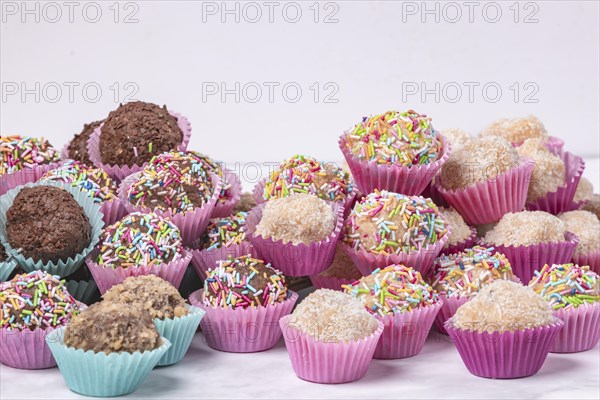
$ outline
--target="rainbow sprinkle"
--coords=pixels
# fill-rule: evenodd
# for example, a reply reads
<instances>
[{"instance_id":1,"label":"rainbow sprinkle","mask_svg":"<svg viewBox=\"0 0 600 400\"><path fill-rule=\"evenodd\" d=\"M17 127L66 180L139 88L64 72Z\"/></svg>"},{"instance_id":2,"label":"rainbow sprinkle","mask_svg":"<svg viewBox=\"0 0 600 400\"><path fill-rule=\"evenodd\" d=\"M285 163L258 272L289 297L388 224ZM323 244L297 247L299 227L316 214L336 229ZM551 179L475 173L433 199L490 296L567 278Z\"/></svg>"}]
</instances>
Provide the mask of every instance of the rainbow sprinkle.
<instances>
[{"instance_id":1,"label":"rainbow sprinkle","mask_svg":"<svg viewBox=\"0 0 600 400\"><path fill-rule=\"evenodd\" d=\"M27 136L23 137L19 135L6 136L2 135L0 138L0 152L2 157L0 165L0 175L8 174L16 172L42 164L48 164L60 161L60 155L52 145L48 141L43 138L36 138Z\"/></svg>"},{"instance_id":2,"label":"rainbow sprinkle","mask_svg":"<svg viewBox=\"0 0 600 400\"><path fill-rule=\"evenodd\" d=\"M222 163L214 160L209 157L209 156L196 151L188 151L188 154L193 156L197 158L199 162L203 164L204 168L209 174L213 173L218 175L221 179L222 183L222 188L218 198L218 202L224 203L232 199L233 195L232 190L231 191L232 186L231 182L228 182L227 177L223 170Z\"/></svg>"},{"instance_id":3,"label":"rainbow sprinkle","mask_svg":"<svg viewBox=\"0 0 600 400\"><path fill-rule=\"evenodd\" d=\"M379 164L398 165L408 166L429 164L437 160L441 151L442 143L437 133L431 124L431 119L412 110L406 112L390 111L383 114L363 118L362 122L358 124L345 134L346 145L353 155L362 160L375 161Z\"/></svg>"},{"instance_id":4,"label":"rainbow sprinkle","mask_svg":"<svg viewBox=\"0 0 600 400\"><path fill-rule=\"evenodd\" d=\"M0 328L9 330L40 329L62 326L68 324L72 317L79 313L79 307L74 298L69 294L59 276L54 276L40 270L29 273L18 275L11 281L0 283Z\"/></svg>"},{"instance_id":5,"label":"rainbow sprinkle","mask_svg":"<svg viewBox=\"0 0 600 400\"><path fill-rule=\"evenodd\" d=\"M228 217L211 219L205 233L203 244L205 248L209 250L216 249L223 247L228 247L234 244L240 244L245 240L246 236L244 227L247 215L247 213L241 211Z\"/></svg>"},{"instance_id":6,"label":"rainbow sprinkle","mask_svg":"<svg viewBox=\"0 0 600 400\"><path fill-rule=\"evenodd\" d=\"M63 165L56 169L48 171L40 180L43 181L56 181L66 183L70 183L73 187L77 187L84 192L88 193L89 197L93 198L95 202L102 202L114 199L117 187L106 172L99 168L89 167L77 161L71 160L67 160Z\"/></svg>"},{"instance_id":7,"label":"rainbow sprinkle","mask_svg":"<svg viewBox=\"0 0 600 400\"><path fill-rule=\"evenodd\" d=\"M590 266L579 266L575 264L555 264L551 266L547 264L539 271L535 271L535 276L528 285L544 298L554 310L575 308L587 303L591 303L600 302L600 282L599 275L590 270Z\"/></svg>"}]
</instances>

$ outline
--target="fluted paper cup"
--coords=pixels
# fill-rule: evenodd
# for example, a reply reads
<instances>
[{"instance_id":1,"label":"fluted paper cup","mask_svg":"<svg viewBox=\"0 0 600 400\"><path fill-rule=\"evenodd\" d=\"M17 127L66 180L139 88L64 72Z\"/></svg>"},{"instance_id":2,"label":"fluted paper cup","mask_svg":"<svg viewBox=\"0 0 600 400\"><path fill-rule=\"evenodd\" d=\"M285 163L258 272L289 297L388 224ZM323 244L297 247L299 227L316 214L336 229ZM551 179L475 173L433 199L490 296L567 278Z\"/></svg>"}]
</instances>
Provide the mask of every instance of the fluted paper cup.
<instances>
[{"instance_id":1,"label":"fluted paper cup","mask_svg":"<svg viewBox=\"0 0 600 400\"><path fill-rule=\"evenodd\" d=\"M477 238L477 231L474 227L470 227L471 232L470 236L466 239L453 245L450 245L446 247L443 247L440 253L442 255L446 255L458 253L465 251L467 249L471 248L475 245Z\"/></svg>"},{"instance_id":2,"label":"fluted paper cup","mask_svg":"<svg viewBox=\"0 0 600 400\"><path fill-rule=\"evenodd\" d=\"M546 140L545 145L550 151L556 154L558 154L563 151L564 142L563 140L557 137L553 136L548 136Z\"/></svg>"},{"instance_id":3,"label":"fluted paper cup","mask_svg":"<svg viewBox=\"0 0 600 400\"><path fill-rule=\"evenodd\" d=\"M240 179L234 171L227 169L223 170L224 175L222 191L227 187L230 197L223 202L220 198L216 203L213 211L210 218L225 218L232 214L233 210L241 198L242 191L242 187Z\"/></svg>"},{"instance_id":4,"label":"fluted paper cup","mask_svg":"<svg viewBox=\"0 0 600 400\"><path fill-rule=\"evenodd\" d=\"M187 306L188 314L184 316L163 320L155 319L155 325L160 335L171 342L171 348L163 355L158 364L160 366L166 366L175 364L182 360L187 352L199 325L206 311L194 306Z\"/></svg>"},{"instance_id":5,"label":"fluted paper cup","mask_svg":"<svg viewBox=\"0 0 600 400\"><path fill-rule=\"evenodd\" d=\"M62 165L62 162L55 162L57 163L43 164L37 164L29 168L11 173L0 175L0 196L5 194L10 190L22 185L35 182L41 178L45 173Z\"/></svg>"},{"instance_id":6,"label":"fluted paper cup","mask_svg":"<svg viewBox=\"0 0 600 400\"><path fill-rule=\"evenodd\" d=\"M555 353L570 353L586 351L596 346L600 339L600 302L595 302L591 304L585 303L575 308L571 307L564 309L555 310L553 315L565 323L564 327L558 334L555 341L550 348L550 352Z\"/></svg>"},{"instance_id":7,"label":"fluted paper cup","mask_svg":"<svg viewBox=\"0 0 600 400\"><path fill-rule=\"evenodd\" d=\"M586 265L590 267L590 269L600 275L600 249L596 250L585 253L574 254L572 259L575 264L582 266Z\"/></svg>"},{"instance_id":8,"label":"fluted paper cup","mask_svg":"<svg viewBox=\"0 0 600 400\"><path fill-rule=\"evenodd\" d=\"M18 265L16 261L17 260L15 260L11 258L3 262L0 262L0 283L3 282L7 281L10 276L17 266Z\"/></svg>"},{"instance_id":9,"label":"fluted paper cup","mask_svg":"<svg viewBox=\"0 0 600 400\"><path fill-rule=\"evenodd\" d=\"M330 289L332 290L343 291L342 285L351 285L357 281L357 279L343 278L336 277L330 276L323 276L320 274L317 274L309 276L311 282L316 289Z\"/></svg>"},{"instance_id":10,"label":"fluted paper cup","mask_svg":"<svg viewBox=\"0 0 600 400\"><path fill-rule=\"evenodd\" d=\"M236 258L244 255L251 254L253 257L256 256L256 251L250 243L245 241L240 244L233 244L227 247L222 247L218 249L197 249L191 250L192 258L192 265L200 279L206 279L208 270L217 268L219 260L226 260L230 257Z\"/></svg>"},{"instance_id":11,"label":"fluted paper cup","mask_svg":"<svg viewBox=\"0 0 600 400\"><path fill-rule=\"evenodd\" d=\"M49 327L45 329L26 330L9 330L5 328L0 329L0 363L14 368L31 370L38 369L46 369L56 366L56 362L52 354L45 341L46 336L52 332L55 328Z\"/></svg>"},{"instance_id":12,"label":"fluted paper cup","mask_svg":"<svg viewBox=\"0 0 600 400\"><path fill-rule=\"evenodd\" d=\"M103 219L105 226L111 225L122 219L128 213L125 206L119 198L114 198L100 203L100 208L103 214Z\"/></svg>"},{"instance_id":13,"label":"fluted paper cup","mask_svg":"<svg viewBox=\"0 0 600 400\"><path fill-rule=\"evenodd\" d=\"M444 326L445 322L452 317L453 317L459 307L465 303L470 300L467 296L455 297L454 296L448 297L445 294L441 293L439 294L440 302L442 303L441 307L439 311L436 315L434 321L434 325L437 331L445 335L449 335Z\"/></svg>"}]
</instances>

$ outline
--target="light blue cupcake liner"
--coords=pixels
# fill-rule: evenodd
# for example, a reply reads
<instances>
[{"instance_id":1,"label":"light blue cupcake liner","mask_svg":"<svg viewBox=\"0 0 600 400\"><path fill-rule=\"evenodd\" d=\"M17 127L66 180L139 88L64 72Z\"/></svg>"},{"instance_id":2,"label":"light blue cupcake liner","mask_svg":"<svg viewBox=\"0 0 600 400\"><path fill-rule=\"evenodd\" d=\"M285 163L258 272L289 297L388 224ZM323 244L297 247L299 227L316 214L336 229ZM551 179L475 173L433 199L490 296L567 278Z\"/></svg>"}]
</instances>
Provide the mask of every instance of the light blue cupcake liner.
<instances>
[{"instance_id":1,"label":"light blue cupcake liner","mask_svg":"<svg viewBox=\"0 0 600 400\"><path fill-rule=\"evenodd\" d=\"M94 280L84 281L77 281L71 280L66 282L66 287L68 292L77 300L87 305L89 305L95 297L99 298L100 294L98 288Z\"/></svg>"},{"instance_id":2,"label":"light blue cupcake liner","mask_svg":"<svg viewBox=\"0 0 600 400\"><path fill-rule=\"evenodd\" d=\"M158 364L160 366L165 366L177 363L183 359L191 344L192 340L205 313L205 311L197 307L191 306L187 306L188 313L186 316L163 320L155 319L155 325L160 335L168 339L173 344L168 351L161 359Z\"/></svg>"},{"instance_id":3,"label":"light blue cupcake liner","mask_svg":"<svg viewBox=\"0 0 600 400\"><path fill-rule=\"evenodd\" d=\"M4 282L6 281L17 266L18 265L16 261L12 258L11 257L8 261L0 262L0 282Z\"/></svg>"},{"instance_id":4,"label":"light blue cupcake liner","mask_svg":"<svg viewBox=\"0 0 600 400\"><path fill-rule=\"evenodd\" d=\"M12 256L23 269L27 272L31 272L37 270L43 270L48 272L53 275L58 275L62 277L68 276L77 270L83 263L87 255L91 252L98 241L103 227L103 215L98 204L84 192L68 184L57 182L38 182L36 183L30 183L10 190L0 198L0 240L4 243L8 254ZM91 236L91 241L88 247L74 257L70 257L66 260L60 260L56 263L50 262L44 264L41 260L35 261L31 258L27 258L16 249L12 248L8 242L6 232L6 214L18 193L25 187L35 187L38 186L54 186L59 187L69 192L82 207L89 220L92 229Z\"/></svg>"},{"instance_id":5,"label":"light blue cupcake liner","mask_svg":"<svg viewBox=\"0 0 600 400\"><path fill-rule=\"evenodd\" d=\"M64 326L47 335L46 341L52 352L68 388L77 393L88 396L105 397L120 396L134 392L142 383L171 345L169 340L162 338L163 344L158 348L151 351L128 353L124 352L107 354L68 347L64 344Z\"/></svg>"}]
</instances>

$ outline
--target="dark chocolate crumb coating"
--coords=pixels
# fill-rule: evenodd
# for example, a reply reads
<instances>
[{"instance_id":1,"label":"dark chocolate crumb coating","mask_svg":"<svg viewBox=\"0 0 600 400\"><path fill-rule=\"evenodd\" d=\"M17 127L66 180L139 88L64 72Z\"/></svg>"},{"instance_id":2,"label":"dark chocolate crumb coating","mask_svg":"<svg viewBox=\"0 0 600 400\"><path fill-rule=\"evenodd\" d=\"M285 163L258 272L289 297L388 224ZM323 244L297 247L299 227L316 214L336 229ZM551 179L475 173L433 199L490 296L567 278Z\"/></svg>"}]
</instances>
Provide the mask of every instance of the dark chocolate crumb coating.
<instances>
[{"instance_id":1,"label":"dark chocolate crumb coating","mask_svg":"<svg viewBox=\"0 0 600 400\"><path fill-rule=\"evenodd\" d=\"M6 226L8 243L15 249L20 249L23 255L36 261L41 260L45 263L50 261L55 262L73 257L82 252L90 243L92 229L83 209L76 201L70 193L63 189L52 186L37 186L29 188L23 188L16 196L6 215L7 221Z\"/></svg>"},{"instance_id":2,"label":"dark chocolate crumb coating","mask_svg":"<svg viewBox=\"0 0 600 400\"><path fill-rule=\"evenodd\" d=\"M161 343L161 339L152 319L146 310L138 305L127 306L123 304L113 303L104 301L93 305L74 318L65 330L64 342L66 346L87 351L110 353L121 352L131 353L136 352L150 351L159 347Z\"/></svg>"},{"instance_id":3,"label":"dark chocolate crumb coating","mask_svg":"<svg viewBox=\"0 0 600 400\"><path fill-rule=\"evenodd\" d=\"M75 135L67 147L68 151L69 158L74 160L79 161L87 165L93 165L89 157L87 146L89 138L95 129L100 126L103 121L94 121L89 124L85 124L81 133Z\"/></svg>"},{"instance_id":4,"label":"dark chocolate crumb coating","mask_svg":"<svg viewBox=\"0 0 600 400\"><path fill-rule=\"evenodd\" d=\"M177 123L177 119L168 113L166 106L160 107L154 104L142 102L132 102L120 106L109 114L102 128L99 145L100 157L103 163L111 165L141 165L149 161L155 155L175 149L182 143L183 134Z\"/></svg>"}]
</instances>

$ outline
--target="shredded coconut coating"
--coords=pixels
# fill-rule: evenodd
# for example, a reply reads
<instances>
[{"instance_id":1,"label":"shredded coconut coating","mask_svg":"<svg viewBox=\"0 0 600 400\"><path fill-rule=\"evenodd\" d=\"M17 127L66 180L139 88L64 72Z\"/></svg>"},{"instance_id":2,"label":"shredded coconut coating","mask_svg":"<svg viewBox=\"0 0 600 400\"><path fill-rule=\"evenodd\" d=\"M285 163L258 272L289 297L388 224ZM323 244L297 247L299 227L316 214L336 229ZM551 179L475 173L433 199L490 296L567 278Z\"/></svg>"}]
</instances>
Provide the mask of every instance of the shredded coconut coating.
<instances>
[{"instance_id":1,"label":"shredded coconut coating","mask_svg":"<svg viewBox=\"0 0 600 400\"><path fill-rule=\"evenodd\" d=\"M104 301L127 304L125 305L138 305L146 309L153 319L157 318L161 320L170 319L187 315L187 311L184 300L173 285L159 277L154 275L145 275L147 276L130 277L126 279L121 283L110 288L103 296Z\"/></svg>"},{"instance_id":2,"label":"shredded coconut coating","mask_svg":"<svg viewBox=\"0 0 600 400\"><path fill-rule=\"evenodd\" d=\"M458 308L452 320L456 328L472 330L480 332L500 332L530 329L551 324L553 322L552 309L543 298L528 287L514 282L503 280L498 280L481 289L479 293L472 299Z\"/></svg>"},{"instance_id":3,"label":"shredded coconut coating","mask_svg":"<svg viewBox=\"0 0 600 400\"><path fill-rule=\"evenodd\" d=\"M462 129L458 128L450 128L441 131L441 135L445 137L448 143L450 144L452 151L454 151L462 147L473 140L473 137L469 133Z\"/></svg>"},{"instance_id":4,"label":"shredded coconut coating","mask_svg":"<svg viewBox=\"0 0 600 400\"><path fill-rule=\"evenodd\" d=\"M558 216L564 223L566 230L571 232L578 236L579 240L579 243L575 251L575 255L579 255L586 254L593 251L600 251L600 222L597 216L590 212L583 210L576 210L564 213L563 213Z\"/></svg>"},{"instance_id":5,"label":"shredded coconut coating","mask_svg":"<svg viewBox=\"0 0 600 400\"><path fill-rule=\"evenodd\" d=\"M522 211L515 213L508 213L504 215L494 228L489 231L485 236L485 243L501 245L512 245L519 246L550 242L561 242L565 241L565 225L560 219L555 216L543 211Z\"/></svg>"},{"instance_id":6,"label":"shredded coconut coating","mask_svg":"<svg viewBox=\"0 0 600 400\"><path fill-rule=\"evenodd\" d=\"M468 239L471 235L471 230L462 217L455 209L451 208L440 208L440 213L443 218L451 229L451 232L447 242L444 246L445 249L451 245L455 245Z\"/></svg>"},{"instance_id":7,"label":"shredded coconut coating","mask_svg":"<svg viewBox=\"0 0 600 400\"><path fill-rule=\"evenodd\" d=\"M299 193L293 196L269 200L264 208L261 220L256 227L256 233L264 237L276 240L281 240L285 243L291 243L295 245L302 243L307 244L318 242L327 238L334 231L336 217L331 206L325 201L313 195Z\"/></svg>"},{"instance_id":8,"label":"shredded coconut coating","mask_svg":"<svg viewBox=\"0 0 600 400\"><path fill-rule=\"evenodd\" d=\"M480 133L480 136L496 136L504 138L510 142L518 145L531 138L538 138L543 139L547 137L547 132L543 124L536 116L530 115L531 116L508 119L501 119L493 122Z\"/></svg>"},{"instance_id":9,"label":"shredded coconut coating","mask_svg":"<svg viewBox=\"0 0 600 400\"><path fill-rule=\"evenodd\" d=\"M579 266L575 264L555 264L550 267L547 263L539 272L535 271L535 277L530 281L529 285L534 291L542 296L555 311L562 308L568 309L575 308L585 304L592 304L600 302L600 277L593 271L591 271L589 266Z\"/></svg>"},{"instance_id":10,"label":"shredded coconut coating","mask_svg":"<svg viewBox=\"0 0 600 400\"><path fill-rule=\"evenodd\" d=\"M323 342L344 342L357 341L367 337L375 332L378 326L376 318L368 312L360 301L343 292L326 289L319 289L309 295L299 304L291 315L290 325Z\"/></svg>"},{"instance_id":11,"label":"shredded coconut coating","mask_svg":"<svg viewBox=\"0 0 600 400\"><path fill-rule=\"evenodd\" d=\"M451 190L462 189L475 184L479 182L492 180L503 173L519 165L519 156L517 152L509 142L499 137L492 136L474 139L455 151L453 150L447 161L443 166L441 172L442 179L441 183L444 188Z\"/></svg>"},{"instance_id":12,"label":"shredded coconut coating","mask_svg":"<svg viewBox=\"0 0 600 400\"><path fill-rule=\"evenodd\" d=\"M591 212L597 216L600 220L600 194L594 194L590 200L581 207L581 209Z\"/></svg>"},{"instance_id":13,"label":"shredded coconut coating","mask_svg":"<svg viewBox=\"0 0 600 400\"><path fill-rule=\"evenodd\" d=\"M594 195L593 191L594 189L592 184L586 177L581 177L574 196L573 201L576 202L584 201L588 201L592 199Z\"/></svg>"},{"instance_id":14,"label":"shredded coconut coating","mask_svg":"<svg viewBox=\"0 0 600 400\"><path fill-rule=\"evenodd\" d=\"M517 148L517 152L523 157L532 159L535 163L534 169L531 178L526 201L531 202L543 197L549 192L554 192L560 187L565 185L565 167L562 159L548 150L543 143L541 139L527 139L521 146Z\"/></svg>"},{"instance_id":15,"label":"shredded coconut coating","mask_svg":"<svg viewBox=\"0 0 600 400\"><path fill-rule=\"evenodd\" d=\"M330 277L350 279L360 279L362 276L360 272L346 253L338 243L335 255L333 262L329 268L319 274L320 276L325 277Z\"/></svg>"}]
</instances>

